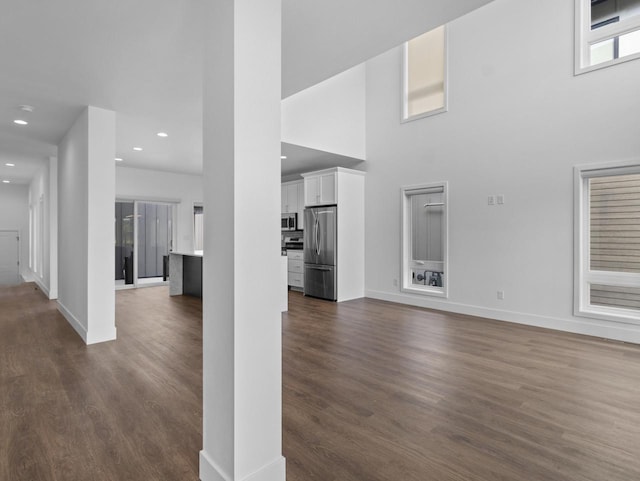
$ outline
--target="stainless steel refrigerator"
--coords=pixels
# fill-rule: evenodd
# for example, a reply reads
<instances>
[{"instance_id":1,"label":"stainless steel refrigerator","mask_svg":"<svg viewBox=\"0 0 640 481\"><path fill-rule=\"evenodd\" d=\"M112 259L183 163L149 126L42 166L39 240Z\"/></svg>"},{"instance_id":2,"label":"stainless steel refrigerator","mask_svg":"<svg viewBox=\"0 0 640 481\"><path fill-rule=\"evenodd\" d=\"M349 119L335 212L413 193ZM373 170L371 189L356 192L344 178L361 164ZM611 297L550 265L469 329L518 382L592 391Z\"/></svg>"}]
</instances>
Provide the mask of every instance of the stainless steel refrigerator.
<instances>
[{"instance_id":1,"label":"stainless steel refrigerator","mask_svg":"<svg viewBox=\"0 0 640 481\"><path fill-rule=\"evenodd\" d=\"M304 212L304 294L306 295L335 301L337 297L337 214L337 206L325 206L323 207L307 207Z\"/></svg>"}]
</instances>

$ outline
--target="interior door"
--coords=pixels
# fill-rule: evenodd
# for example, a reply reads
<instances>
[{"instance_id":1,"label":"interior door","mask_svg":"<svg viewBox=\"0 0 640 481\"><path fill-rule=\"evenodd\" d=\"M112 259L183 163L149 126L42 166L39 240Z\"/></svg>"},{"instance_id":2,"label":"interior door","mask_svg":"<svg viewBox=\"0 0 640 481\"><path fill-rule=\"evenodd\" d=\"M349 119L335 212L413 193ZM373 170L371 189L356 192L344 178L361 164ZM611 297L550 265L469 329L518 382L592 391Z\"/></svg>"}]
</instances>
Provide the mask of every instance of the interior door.
<instances>
[{"instance_id":1,"label":"interior door","mask_svg":"<svg viewBox=\"0 0 640 481\"><path fill-rule=\"evenodd\" d=\"M17 231L0 231L0 285L14 285L20 283L19 270L19 237Z\"/></svg>"}]
</instances>

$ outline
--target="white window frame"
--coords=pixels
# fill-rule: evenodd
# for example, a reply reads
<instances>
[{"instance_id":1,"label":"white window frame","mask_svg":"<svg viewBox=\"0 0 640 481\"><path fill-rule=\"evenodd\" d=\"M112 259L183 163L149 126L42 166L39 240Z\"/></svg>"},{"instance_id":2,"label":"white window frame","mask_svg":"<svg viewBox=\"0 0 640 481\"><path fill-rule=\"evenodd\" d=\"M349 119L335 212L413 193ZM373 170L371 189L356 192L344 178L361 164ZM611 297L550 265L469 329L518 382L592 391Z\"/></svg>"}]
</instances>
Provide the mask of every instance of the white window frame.
<instances>
[{"instance_id":1,"label":"white window frame","mask_svg":"<svg viewBox=\"0 0 640 481\"><path fill-rule=\"evenodd\" d=\"M199 254L203 254L204 250L204 230L202 233L203 240L202 245L202 250L196 249L197 243L197 236L195 219L196 215L195 210L198 207L202 208L204 212L204 206L202 202L194 202L192 209L193 215L192 213L191 219L193 226L192 233L193 231L193 243L194 253Z\"/></svg>"},{"instance_id":2,"label":"white window frame","mask_svg":"<svg viewBox=\"0 0 640 481\"><path fill-rule=\"evenodd\" d=\"M424 118L440 114L448 111L448 42L448 26L444 24L444 67L443 76L444 98L444 103L443 107L411 116L408 115L408 42L403 43L402 58L402 76L401 80L402 84L401 93L401 123L405 123Z\"/></svg>"},{"instance_id":3,"label":"white window frame","mask_svg":"<svg viewBox=\"0 0 640 481\"><path fill-rule=\"evenodd\" d=\"M594 65L590 65L590 46L596 43L626 34L640 29L640 15L601 27L591 31L591 4L590 0L575 0L575 75L581 74L615 65L640 58L640 52L635 54L630 55Z\"/></svg>"},{"instance_id":4,"label":"white window frame","mask_svg":"<svg viewBox=\"0 0 640 481\"><path fill-rule=\"evenodd\" d=\"M634 161L583 165L574 167L574 315L617 322L640 325L640 316L637 310L613 307L590 305L590 284L600 284L625 287L640 287L640 274L624 272L591 271L590 263L589 241L590 237L589 194L588 183L591 178L606 176L630 174L640 174L640 161Z\"/></svg>"},{"instance_id":5,"label":"white window frame","mask_svg":"<svg viewBox=\"0 0 640 481\"><path fill-rule=\"evenodd\" d=\"M439 297L444 298L448 298L450 279L448 256L449 222L448 218L449 204L449 190L447 180L438 182L426 183L401 187L402 224L401 239L401 291L408 293ZM410 192L439 187L443 187L443 201L444 205L443 214L443 265L444 279L442 287L420 286L412 284L412 260L412 236L411 213L411 203Z\"/></svg>"}]
</instances>

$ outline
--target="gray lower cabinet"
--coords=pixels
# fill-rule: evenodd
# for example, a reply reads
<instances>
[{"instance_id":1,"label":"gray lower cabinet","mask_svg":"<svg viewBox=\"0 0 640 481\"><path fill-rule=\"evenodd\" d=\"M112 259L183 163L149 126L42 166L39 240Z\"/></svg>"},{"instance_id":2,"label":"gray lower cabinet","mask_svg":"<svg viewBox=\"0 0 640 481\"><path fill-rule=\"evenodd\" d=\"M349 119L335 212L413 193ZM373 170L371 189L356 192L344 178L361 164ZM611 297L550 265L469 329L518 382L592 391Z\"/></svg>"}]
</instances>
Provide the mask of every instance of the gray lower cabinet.
<instances>
[{"instance_id":1,"label":"gray lower cabinet","mask_svg":"<svg viewBox=\"0 0 640 481\"><path fill-rule=\"evenodd\" d=\"M288 285L293 288L298 289L304 289L304 269L303 250L290 250L287 252L288 262Z\"/></svg>"}]
</instances>

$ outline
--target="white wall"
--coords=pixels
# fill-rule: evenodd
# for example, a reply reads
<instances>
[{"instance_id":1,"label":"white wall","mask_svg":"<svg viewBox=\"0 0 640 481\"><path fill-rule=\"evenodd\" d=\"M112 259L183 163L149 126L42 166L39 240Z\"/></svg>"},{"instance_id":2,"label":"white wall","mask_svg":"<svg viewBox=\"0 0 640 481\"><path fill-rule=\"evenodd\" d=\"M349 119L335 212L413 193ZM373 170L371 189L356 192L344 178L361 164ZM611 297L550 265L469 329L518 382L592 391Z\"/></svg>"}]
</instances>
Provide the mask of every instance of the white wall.
<instances>
[{"instance_id":1,"label":"white wall","mask_svg":"<svg viewBox=\"0 0 640 481\"><path fill-rule=\"evenodd\" d=\"M58 146L59 210L59 276L59 302L69 314L63 312L70 322L69 315L76 318L87 335L87 299L88 213L88 160L88 114L86 109L77 120Z\"/></svg>"},{"instance_id":2,"label":"white wall","mask_svg":"<svg viewBox=\"0 0 640 481\"><path fill-rule=\"evenodd\" d=\"M573 0L544 0L534 3L498 0L451 23L449 30L449 112L404 124L400 124L400 88L401 48L397 48L367 63L366 277L369 296L526 323L640 342L640 329L627 325L573 317L573 165L593 162L640 159L640 136L638 132L640 104L640 60L578 76L573 76ZM450 181L450 298L443 301L401 294L392 281L400 278L400 186L432 181ZM487 206L487 195L504 194L507 202L502 206ZM505 300L497 301L496 290L505 290Z\"/></svg>"},{"instance_id":3,"label":"white wall","mask_svg":"<svg viewBox=\"0 0 640 481\"><path fill-rule=\"evenodd\" d=\"M28 186L24 185L10 184L0 184L0 230L19 230L20 234L20 273L25 281L31 280L31 273L29 267L29 207Z\"/></svg>"},{"instance_id":4,"label":"white wall","mask_svg":"<svg viewBox=\"0 0 640 481\"><path fill-rule=\"evenodd\" d=\"M366 146L365 140L366 70L365 64L361 64L314 86L293 95L283 100L281 106L281 138L283 142L360 159L364 159Z\"/></svg>"},{"instance_id":5,"label":"white wall","mask_svg":"<svg viewBox=\"0 0 640 481\"><path fill-rule=\"evenodd\" d=\"M179 174L116 166L116 198L128 200L149 200L178 202L177 209L177 235L174 246L174 251L193 251L194 247L193 235L194 231L194 224L193 209L194 203L203 203L203 183L202 176Z\"/></svg>"},{"instance_id":6,"label":"white wall","mask_svg":"<svg viewBox=\"0 0 640 481\"><path fill-rule=\"evenodd\" d=\"M44 163L34 176L29 186L29 204L34 210L39 209L38 215L44 218L36 220L41 223L43 230L39 236L35 236L31 247L33 251L32 255L37 255L40 260L39 266L33 273L33 279L50 299L57 299L57 241L57 231L56 227L57 217L57 173L55 169L57 158L51 158Z\"/></svg>"},{"instance_id":7,"label":"white wall","mask_svg":"<svg viewBox=\"0 0 640 481\"><path fill-rule=\"evenodd\" d=\"M58 146L58 174L59 288L58 305L64 316L88 344L114 339L116 334L115 325L115 297L113 281L114 250L113 245L114 236L115 154L115 112L88 106L79 117Z\"/></svg>"}]
</instances>

